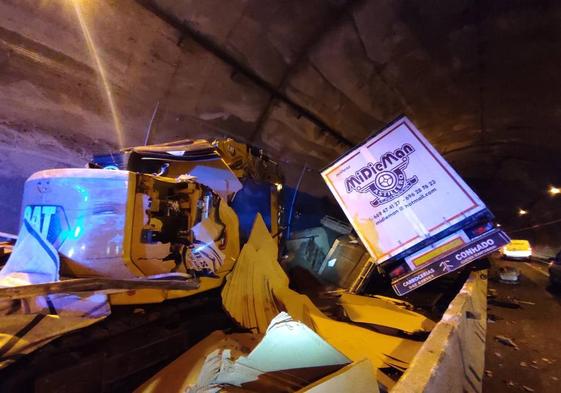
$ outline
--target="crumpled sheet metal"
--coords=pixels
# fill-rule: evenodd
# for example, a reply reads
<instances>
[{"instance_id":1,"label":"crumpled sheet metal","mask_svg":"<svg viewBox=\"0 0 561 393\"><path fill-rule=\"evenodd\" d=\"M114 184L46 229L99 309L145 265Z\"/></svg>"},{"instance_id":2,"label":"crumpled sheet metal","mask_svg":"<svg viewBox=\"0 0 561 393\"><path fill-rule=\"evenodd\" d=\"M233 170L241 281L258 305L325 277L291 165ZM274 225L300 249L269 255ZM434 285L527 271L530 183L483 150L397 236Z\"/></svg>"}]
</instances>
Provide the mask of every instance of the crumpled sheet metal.
<instances>
[{"instance_id":1,"label":"crumpled sheet metal","mask_svg":"<svg viewBox=\"0 0 561 393\"><path fill-rule=\"evenodd\" d=\"M63 334L88 326L99 321L111 313L106 294L56 294L13 301L0 298L0 368L5 367L23 355L31 352ZM60 260L56 251L44 237L30 225L28 221L24 221L17 242L9 259L0 273L0 286L9 287L57 281L59 277Z\"/></svg>"},{"instance_id":2,"label":"crumpled sheet metal","mask_svg":"<svg viewBox=\"0 0 561 393\"><path fill-rule=\"evenodd\" d=\"M309 298L290 289L288 285L289 280L277 261L278 249L259 214L255 221L249 241L242 249L240 256L232 272L227 278L227 282L222 293L223 305L232 318L245 327L264 334L270 321L281 311L287 311L294 319L304 323L351 360L356 361L368 358L375 370L387 367L393 367L402 371L406 369L420 347L422 343L404 338L379 333L369 329L334 320L322 313ZM392 382L383 372L377 372L378 379L385 385L391 387Z\"/></svg>"},{"instance_id":3,"label":"crumpled sheet metal","mask_svg":"<svg viewBox=\"0 0 561 393\"><path fill-rule=\"evenodd\" d=\"M227 274L229 273L240 254L239 225L239 220L237 215L233 209L222 199L219 206L219 216L224 225L227 239L226 248L221 251L225 254L224 262L217 274L218 277L199 277L200 284L198 289L190 290L171 290L149 289L135 290L135 292L144 304L151 303L159 303L166 300L190 296L216 288L220 287L223 283ZM121 292L109 294L110 303L113 305L126 305L131 304L130 296L130 292Z\"/></svg>"},{"instance_id":4,"label":"crumpled sheet metal","mask_svg":"<svg viewBox=\"0 0 561 393\"><path fill-rule=\"evenodd\" d=\"M333 373L298 391L297 393L340 393L344 392L361 393L379 393L379 388L375 377L372 372L372 368L368 359L363 359L362 361L354 362Z\"/></svg>"},{"instance_id":5,"label":"crumpled sheet metal","mask_svg":"<svg viewBox=\"0 0 561 393\"><path fill-rule=\"evenodd\" d=\"M288 314L282 312L272 320L264 337L248 355L233 358L229 350L222 351L218 350L208 355L196 385L186 391L190 393L197 393L211 387L219 387L236 386L250 391L276 393L295 391L337 370L350 363L349 359L344 356L305 325L292 319Z\"/></svg>"},{"instance_id":6,"label":"crumpled sheet metal","mask_svg":"<svg viewBox=\"0 0 561 393\"><path fill-rule=\"evenodd\" d=\"M206 337L156 374L134 391L137 393L153 393L157 392L168 393L183 393L191 387L196 385L200 378L201 372L208 356L217 350L229 350L232 357L238 357L252 350L263 336L249 333L240 333L226 334L222 331L215 331Z\"/></svg>"},{"instance_id":7,"label":"crumpled sheet metal","mask_svg":"<svg viewBox=\"0 0 561 393\"><path fill-rule=\"evenodd\" d=\"M418 332L430 332L435 325L433 321L416 312L405 309L394 302L386 300L388 298L372 296L362 296L351 294L342 294L339 301L350 320L354 322L371 324L400 330L411 335Z\"/></svg>"},{"instance_id":8,"label":"crumpled sheet metal","mask_svg":"<svg viewBox=\"0 0 561 393\"><path fill-rule=\"evenodd\" d=\"M293 320L289 315L283 312L273 318L264 336L257 334L225 334L221 332L214 332L158 373L136 391L139 392L186 392L193 393L227 391L283 393L297 391L343 368L352 362L304 324ZM369 362L368 369L370 380L374 379ZM346 387L354 386L354 382L346 380ZM349 388L340 391L355 391Z\"/></svg>"}]
</instances>

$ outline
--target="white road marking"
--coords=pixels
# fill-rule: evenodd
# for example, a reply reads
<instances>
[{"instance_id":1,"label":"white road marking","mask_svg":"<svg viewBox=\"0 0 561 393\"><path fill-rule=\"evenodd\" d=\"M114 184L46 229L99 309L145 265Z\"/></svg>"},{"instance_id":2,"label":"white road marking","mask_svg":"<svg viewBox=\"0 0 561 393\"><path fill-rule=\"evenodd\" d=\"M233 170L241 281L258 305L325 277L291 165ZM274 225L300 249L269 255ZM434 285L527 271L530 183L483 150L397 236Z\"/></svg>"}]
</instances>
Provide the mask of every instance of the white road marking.
<instances>
[{"instance_id":1,"label":"white road marking","mask_svg":"<svg viewBox=\"0 0 561 393\"><path fill-rule=\"evenodd\" d=\"M545 272L540 269L535 267L529 263L528 262L524 262L526 265L534 270L547 277L549 277L549 274Z\"/></svg>"}]
</instances>

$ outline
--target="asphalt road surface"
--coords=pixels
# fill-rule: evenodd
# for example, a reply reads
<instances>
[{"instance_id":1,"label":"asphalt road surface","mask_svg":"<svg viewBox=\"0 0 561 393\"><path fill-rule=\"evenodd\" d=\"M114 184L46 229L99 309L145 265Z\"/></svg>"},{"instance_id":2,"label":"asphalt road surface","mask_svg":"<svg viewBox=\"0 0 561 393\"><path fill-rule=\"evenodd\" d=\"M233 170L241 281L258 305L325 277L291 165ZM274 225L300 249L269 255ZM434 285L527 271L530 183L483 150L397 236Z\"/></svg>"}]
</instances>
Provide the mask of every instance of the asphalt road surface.
<instances>
[{"instance_id":1,"label":"asphalt road surface","mask_svg":"<svg viewBox=\"0 0 561 393\"><path fill-rule=\"evenodd\" d=\"M495 392L532 392L557 393L561 392L561 291L550 287L548 278L547 265L536 261L529 262L505 261L493 257L489 277L489 293L496 292L495 300L507 302L518 299L521 308L510 308L489 303L488 311L487 340L486 347L485 374L483 382L484 393ZM520 284L499 283L497 270L502 266L516 267L520 272ZM496 335L508 337L518 346L518 350L498 341Z\"/></svg>"}]
</instances>

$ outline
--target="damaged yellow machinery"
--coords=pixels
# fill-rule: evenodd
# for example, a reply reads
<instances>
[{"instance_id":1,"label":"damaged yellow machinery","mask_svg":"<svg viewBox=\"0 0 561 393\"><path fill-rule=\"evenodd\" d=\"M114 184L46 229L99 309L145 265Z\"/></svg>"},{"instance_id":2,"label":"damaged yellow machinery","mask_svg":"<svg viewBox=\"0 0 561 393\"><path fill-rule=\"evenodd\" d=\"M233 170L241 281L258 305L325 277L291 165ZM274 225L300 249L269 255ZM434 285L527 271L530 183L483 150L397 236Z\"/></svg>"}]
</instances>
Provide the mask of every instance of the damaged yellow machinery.
<instances>
[{"instance_id":1,"label":"damaged yellow machinery","mask_svg":"<svg viewBox=\"0 0 561 393\"><path fill-rule=\"evenodd\" d=\"M278 232L279 214L277 185L283 181L277 164L249 146L228 139L210 142L203 140L177 142L168 144L131 148L115 154L95 156L89 169L57 169L38 172L26 181L23 203L23 217L55 247L61 257L61 273L68 277L97 277L123 279L155 276L159 279L178 279L197 278L197 288L184 291L159 289L136 289L110 295L111 304L142 304L186 296L220 286L225 273L231 268L239 253L240 239L238 217L230 205L233 195L242 189L242 183L249 179L267 184L270 191L270 223L272 232Z\"/></svg>"},{"instance_id":2,"label":"damaged yellow machinery","mask_svg":"<svg viewBox=\"0 0 561 393\"><path fill-rule=\"evenodd\" d=\"M282 217L279 192L284 181L278 164L268 158L258 149L227 139L214 141L198 140L132 148L113 154L95 156L89 168L48 170L35 173L26 183L22 209L22 235L13 252L18 255L0 277L0 297L27 304L17 310L28 310L4 332L7 341L0 343L0 349L9 347L4 365L59 336L101 320L110 313L109 305L115 306L115 315L103 322L109 326L118 318L127 325L136 317L139 335L148 335L146 328L140 329L151 319L173 314L175 323L204 323L204 310L195 305L205 293L213 293L205 302L216 312L229 314L231 327L241 328L261 337L280 312L286 312L305 325L352 362L368 361L379 383L389 388L406 368L421 344L414 335L420 332L427 336L434 322L411 310L412 306L381 297L368 297L339 293L333 299L343 316L335 317L320 309L307 297L289 288L289 278L278 262ZM159 358L155 354L163 336L146 337L153 349L149 356L141 357L131 354L146 343L130 342L130 365L140 358L146 363L115 378L99 388L111 392L114 381L148 368L158 359L172 360L183 349L226 324L222 322L195 328L182 328L181 333L190 335L189 344L176 345ZM25 260L24 241L39 245L40 250L31 259L52 258L55 268L47 272L33 270L15 262ZM10 344L21 330L35 334L29 341L32 345ZM146 304L164 302L171 312L155 309L154 314L144 317ZM31 325L38 314L48 316L42 323L48 330L36 334L37 327ZM50 384L60 372L52 371L38 383ZM398 331L397 336L377 332L378 327L388 327ZM119 334L123 341L134 335L123 329ZM74 372L67 372L61 386L70 381ZM28 381L28 371L13 372ZM267 196L262 203L252 203L255 197ZM75 322L61 326L64 317ZM189 298L181 303L173 302L176 298ZM8 281L21 280L10 288ZM169 391L164 383L158 391ZM250 191L258 184L260 193ZM120 363L125 355L117 354ZM69 304L72 311L65 315Z\"/></svg>"}]
</instances>

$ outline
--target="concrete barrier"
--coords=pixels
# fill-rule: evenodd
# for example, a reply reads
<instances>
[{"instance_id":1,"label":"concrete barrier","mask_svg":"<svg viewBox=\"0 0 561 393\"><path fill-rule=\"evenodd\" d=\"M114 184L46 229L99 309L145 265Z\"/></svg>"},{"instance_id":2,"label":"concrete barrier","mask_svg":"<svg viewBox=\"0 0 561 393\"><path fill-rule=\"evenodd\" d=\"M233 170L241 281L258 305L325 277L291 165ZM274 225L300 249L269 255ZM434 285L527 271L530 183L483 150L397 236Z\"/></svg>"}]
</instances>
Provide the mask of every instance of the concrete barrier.
<instances>
[{"instance_id":1,"label":"concrete barrier","mask_svg":"<svg viewBox=\"0 0 561 393\"><path fill-rule=\"evenodd\" d=\"M471 274L459 293L453 300L440 321L435 327L423 345L408 369L391 391L391 393L442 392L450 393L481 392L484 368L486 331L487 323L487 271L478 271Z\"/></svg>"}]
</instances>

